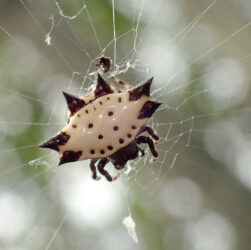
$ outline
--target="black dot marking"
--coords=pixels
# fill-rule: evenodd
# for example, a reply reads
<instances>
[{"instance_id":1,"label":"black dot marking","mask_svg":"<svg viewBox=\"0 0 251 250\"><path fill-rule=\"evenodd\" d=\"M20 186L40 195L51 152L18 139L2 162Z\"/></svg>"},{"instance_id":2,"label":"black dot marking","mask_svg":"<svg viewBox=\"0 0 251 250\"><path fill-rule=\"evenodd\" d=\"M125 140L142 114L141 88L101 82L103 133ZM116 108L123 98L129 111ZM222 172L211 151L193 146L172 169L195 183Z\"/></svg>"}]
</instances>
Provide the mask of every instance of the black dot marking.
<instances>
[{"instance_id":1,"label":"black dot marking","mask_svg":"<svg viewBox=\"0 0 251 250\"><path fill-rule=\"evenodd\" d=\"M91 149L93 150L90 150L91 155L92 154L95 154L95 150Z\"/></svg>"},{"instance_id":2,"label":"black dot marking","mask_svg":"<svg viewBox=\"0 0 251 250\"><path fill-rule=\"evenodd\" d=\"M118 126L114 126L113 129L115 131L116 131L120 128Z\"/></svg>"},{"instance_id":3,"label":"black dot marking","mask_svg":"<svg viewBox=\"0 0 251 250\"><path fill-rule=\"evenodd\" d=\"M105 151L104 150L100 150L100 152L101 154L105 154Z\"/></svg>"},{"instance_id":4,"label":"black dot marking","mask_svg":"<svg viewBox=\"0 0 251 250\"><path fill-rule=\"evenodd\" d=\"M98 138L99 139L103 139L103 135L99 135Z\"/></svg>"},{"instance_id":5,"label":"black dot marking","mask_svg":"<svg viewBox=\"0 0 251 250\"><path fill-rule=\"evenodd\" d=\"M94 107L94 110L96 110L96 107Z\"/></svg>"},{"instance_id":6,"label":"black dot marking","mask_svg":"<svg viewBox=\"0 0 251 250\"><path fill-rule=\"evenodd\" d=\"M80 117L80 114L78 114L77 117Z\"/></svg>"},{"instance_id":7,"label":"black dot marking","mask_svg":"<svg viewBox=\"0 0 251 250\"><path fill-rule=\"evenodd\" d=\"M77 125L73 124L72 126L73 128L77 128Z\"/></svg>"},{"instance_id":8,"label":"black dot marking","mask_svg":"<svg viewBox=\"0 0 251 250\"><path fill-rule=\"evenodd\" d=\"M132 125L131 127L134 131L137 127L135 125Z\"/></svg>"},{"instance_id":9,"label":"black dot marking","mask_svg":"<svg viewBox=\"0 0 251 250\"><path fill-rule=\"evenodd\" d=\"M112 116L113 114L113 112L111 110L109 113L108 111L108 116Z\"/></svg>"},{"instance_id":10,"label":"black dot marking","mask_svg":"<svg viewBox=\"0 0 251 250\"><path fill-rule=\"evenodd\" d=\"M120 102L121 104L122 99L120 96L118 99L119 104Z\"/></svg>"},{"instance_id":11,"label":"black dot marking","mask_svg":"<svg viewBox=\"0 0 251 250\"><path fill-rule=\"evenodd\" d=\"M102 101L99 102L101 106L103 103Z\"/></svg>"},{"instance_id":12,"label":"black dot marking","mask_svg":"<svg viewBox=\"0 0 251 250\"><path fill-rule=\"evenodd\" d=\"M124 143L124 139L120 138L119 141L120 144L123 144Z\"/></svg>"},{"instance_id":13,"label":"black dot marking","mask_svg":"<svg viewBox=\"0 0 251 250\"><path fill-rule=\"evenodd\" d=\"M91 128L93 127L93 124L91 123L89 123L88 127Z\"/></svg>"},{"instance_id":14,"label":"black dot marking","mask_svg":"<svg viewBox=\"0 0 251 250\"><path fill-rule=\"evenodd\" d=\"M110 97L107 97L107 100L110 100Z\"/></svg>"},{"instance_id":15,"label":"black dot marking","mask_svg":"<svg viewBox=\"0 0 251 250\"><path fill-rule=\"evenodd\" d=\"M88 113L88 110L85 110L85 113Z\"/></svg>"},{"instance_id":16,"label":"black dot marking","mask_svg":"<svg viewBox=\"0 0 251 250\"><path fill-rule=\"evenodd\" d=\"M110 150L113 150L113 147L109 145L107 148Z\"/></svg>"},{"instance_id":17,"label":"black dot marking","mask_svg":"<svg viewBox=\"0 0 251 250\"><path fill-rule=\"evenodd\" d=\"M129 132L127 135L128 138L131 138L132 136Z\"/></svg>"}]
</instances>

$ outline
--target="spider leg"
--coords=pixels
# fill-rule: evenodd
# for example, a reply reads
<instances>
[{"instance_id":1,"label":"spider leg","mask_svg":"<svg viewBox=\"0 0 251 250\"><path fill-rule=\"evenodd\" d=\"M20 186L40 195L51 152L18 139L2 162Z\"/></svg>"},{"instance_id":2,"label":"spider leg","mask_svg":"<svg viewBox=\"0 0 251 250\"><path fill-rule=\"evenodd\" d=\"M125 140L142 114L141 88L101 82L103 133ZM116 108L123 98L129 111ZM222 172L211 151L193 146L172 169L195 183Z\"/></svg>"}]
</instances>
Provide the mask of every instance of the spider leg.
<instances>
[{"instance_id":1,"label":"spider leg","mask_svg":"<svg viewBox=\"0 0 251 250\"><path fill-rule=\"evenodd\" d=\"M103 158L98 162L98 166L97 166L100 173L105 176L107 180L111 182L112 181L116 180L118 177L118 175L113 178L113 176L112 178L108 171L107 172L104 168L108 162L109 160L107 158Z\"/></svg>"},{"instance_id":2,"label":"spider leg","mask_svg":"<svg viewBox=\"0 0 251 250\"><path fill-rule=\"evenodd\" d=\"M148 144L150 150L153 156L156 158L158 157L158 154L155 148L155 146L151 138L149 137L144 136L140 136L138 137L137 137L135 141L136 141L137 144L145 143Z\"/></svg>"},{"instance_id":3,"label":"spider leg","mask_svg":"<svg viewBox=\"0 0 251 250\"><path fill-rule=\"evenodd\" d=\"M149 126L145 126L140 130L139 134L144 133L142 132L147 132L151 137L157 141L159 140L159 136L156 134L155 134L153 129Z\"/></svg>"},{"instance_id":4,"label":"spider leg","mask_svg":"<svg viewBox=\"0 0 251 250\"><path fill-rule=\"evenodd\" d=\"M124 168L126 166L124 165L121 166L117 165L113 167L117 168L116 169L120 170Z\"/></svg>"},{"instance_id":5,"label":"spider leg","mask_svg":"<svg viewBox=\"0 0 251 250\"><path fill-rule=\"evenodd\" d=\"M92 159L90 163L90 167L93 174L92 177L94 180L98 180L101 178L97 176L97 173L95 163L99 160L97 159Z\"/></svg>"},{"instance_id":6,"label":"spider leg","mask_svg":"<svg viewBox=\"0 0 251 250\"><path fill-rule=\"evenodd\" d=\"M145 154L145 151L139 147L138 148L141 153L142 158Z\"/></svg>"},{"instance_id":7,"label":"spider leg","mask_svg":"<svg viewBox=\"0 0 251 250\"><path fill-rule=\"evenodd\" d=\"M118 78L116 77L112 77L112 78L115 82L120 84L124 87L128 89L132 87L129 85L129 84L122 81Z\"/></svg>"}]
</instances>

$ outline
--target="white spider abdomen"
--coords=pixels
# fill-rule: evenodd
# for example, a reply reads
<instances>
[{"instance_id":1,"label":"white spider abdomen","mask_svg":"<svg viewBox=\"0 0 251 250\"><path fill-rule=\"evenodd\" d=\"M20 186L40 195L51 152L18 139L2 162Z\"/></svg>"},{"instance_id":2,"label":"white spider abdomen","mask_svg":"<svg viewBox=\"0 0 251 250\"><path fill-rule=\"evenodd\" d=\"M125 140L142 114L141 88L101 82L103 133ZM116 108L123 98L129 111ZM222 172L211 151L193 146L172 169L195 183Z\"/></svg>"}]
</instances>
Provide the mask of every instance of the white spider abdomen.
<instances>
[{"instance_id":1,"label":"white spider abdomen","mask_svg":"<svg viewBox=\"0 0 251 250\"><path fill-rule=\"evenodd\" d=\"M139 113L143 106L147 101L151 100L149 96L143 96L135 101L129 100L129 93L127 90L126 92L109 94L101 97L92 102L81 109L72 116L68 124L62 132L64 132L69 135L69 139L65 145L59 146L59 154L62 156L65 151L82 152L80 160L95 158L102 158L110 156L120 149L126 146L133 141L134 141L140 129L150 118L139 119L138 117Z\"/></svg>"}]
</instances>

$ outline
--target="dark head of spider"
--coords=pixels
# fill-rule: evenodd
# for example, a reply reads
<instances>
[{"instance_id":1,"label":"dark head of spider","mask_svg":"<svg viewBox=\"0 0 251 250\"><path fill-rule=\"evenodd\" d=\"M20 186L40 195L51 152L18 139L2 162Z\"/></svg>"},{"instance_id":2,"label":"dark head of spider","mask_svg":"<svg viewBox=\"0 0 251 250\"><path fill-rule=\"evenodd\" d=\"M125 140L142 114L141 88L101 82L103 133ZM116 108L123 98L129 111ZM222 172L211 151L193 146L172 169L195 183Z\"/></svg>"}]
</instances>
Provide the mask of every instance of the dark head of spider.
<instances>
[{"instance_id":1,"label":"dark head of spider","mask_svg":"<svg viewBox=\"0 0 251 250\"><path fill-rule=\"evenodd\" d=\"M126 165L127 161L132 160L138 157L139 147L138 147L136 142L133 142L126 146L127 147L122 148L115 153L109 157L109 159L112 163L116 169L122 169Z\"/></svg>"}]
</instances>

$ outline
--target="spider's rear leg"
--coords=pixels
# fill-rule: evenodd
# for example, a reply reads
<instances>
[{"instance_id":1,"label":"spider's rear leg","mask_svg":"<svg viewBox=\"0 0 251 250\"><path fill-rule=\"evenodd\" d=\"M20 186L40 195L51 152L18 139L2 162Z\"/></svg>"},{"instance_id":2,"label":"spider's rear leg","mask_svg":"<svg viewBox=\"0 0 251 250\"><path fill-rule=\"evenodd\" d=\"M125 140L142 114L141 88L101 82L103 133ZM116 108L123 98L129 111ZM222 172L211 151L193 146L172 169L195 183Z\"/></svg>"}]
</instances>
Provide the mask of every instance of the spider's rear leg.
<instances>
[{"instance_id":1,"label":"spider's rear leg","mask_svg":"<svg viewBox=\"0 0 251 250\"><path fill-rule=\"evenodd\" d=\"M90 167L93 174L92 177L94 180L99 180L100 178L101 177L97 176L97 173L95 163L99 160L97 159L92 159L90 163Z\"/></svg>"},{"instance_id":2,"label":"spider's rear leg","mask_svg":"<svg viewBox=\"0 0 251 250\"><path fill-rule=\"evenodd\" d=\"M116 77L112 77L112 78L116 83L120 84L127 89L131 88L131 86L129 84L122 81L118 78Z\"/></svg>"},{"instance_id":3,"label":"spider's rear leg","mask_svg":"<svg viewBox=\"0 0 251 250\"><path fill-rule=\"evenodd\" d=\"M142 158L145 154L145 151L139 147L138 148L141 153Z\"/></svg>"},{"instance_id":4,"label":"spider's rear leg","mask_svg":"<svg viewBox=\"0 0 251 250\"><path fill-rule=\"evenodd\" d=\"M142 132L147 132L152 138L156 140L157 143L159 140L159 136L156 134L155 133L153 129L149 126L145 126L140 130L139 134L144 133Z\"/></svg>"},{"instance_id":5,"label":"spider's rear leg","mask_svg":"<svg viewBox=\"0 0 251 250\"><path fill-rule=\"evenodd\" d=\"M116 177L111 177L111 176L108 171L107 172L104 168L109 161L107 158L103 158L98 162L98 166L97 166L100 173L105 176L107 180L111 182L112 181L116 180L117 179L119 175L115 176Z\"/></svg>"},{"instance_id":6,"label":"spider's rear leg","mask_svg":"<svg viewBox=\"0 0 251 250\"><path fill-rule=\"evenodd\" d=\"M124 168L126 166L124 165L121 166L117 165L113 167L117 168L116 169L120 170Z\"/></svg>"},{"instance_id":7,"label":"spider's rear leg","mask_svg":"<svg viewBox=\"0 0 251 250\"><path fill-rule=\"evenodd\" d=\"M140 137L137 137L135 141L136 141L137 144L141 144L144 143L148 144L150 150L153 156L156 158L158 157L158 154L155 148L155 147L154 143L150 137L142 136L138 136Z\"/></svg>"}]
</instances>

